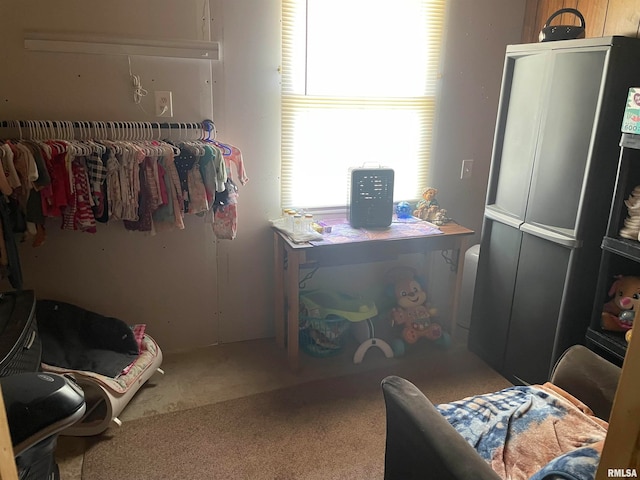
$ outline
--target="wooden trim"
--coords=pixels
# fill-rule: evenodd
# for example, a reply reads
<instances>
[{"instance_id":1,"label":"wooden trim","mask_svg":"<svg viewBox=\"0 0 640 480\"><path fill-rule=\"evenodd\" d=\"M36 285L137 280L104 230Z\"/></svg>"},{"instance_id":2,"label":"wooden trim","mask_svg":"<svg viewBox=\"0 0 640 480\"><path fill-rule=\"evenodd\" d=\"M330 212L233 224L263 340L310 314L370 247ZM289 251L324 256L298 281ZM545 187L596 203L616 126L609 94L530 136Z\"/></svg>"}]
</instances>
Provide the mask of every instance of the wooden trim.
<instances>
[{"instance_id":1,"label":"wooden trim","mask_svg":"<svg viewBox=\"0 0 640 480\"><path fill-rule=\"evenodd\" d=\"M638 8L638 2L635 0L608 0L606 18L604 26L604 36L613 35L622 35L632 37L638 37L638 29L640 22L640 12Z\"/></svg>"},{"instance_id":2,"label":"wooden trim","mask_svg":"<svg viewBox=\"0 0 640 480\"><path fill-rule=\"evenodd\" d=\"M586 30L585 34L586 38L604 37L604 29L607 13L608 3L606 2L590 0L578 0L576 8L582 13L585 19L586 26Z\"/></svg>"},{"instance_id":3,"label":"wooden trim","mask_svg":"<svg viewBox=\"0 0 640 480\"><path fill-rule=\"evenodd\" d=\"M525 12L521 39L522 43L530 43L538 41L538 37L539 31L537 30L535 21L537 17L537 12L539 4L539 0L526 0Z\"/></svg>"},{"instance_id":4,"label":"wooden trim","mask_svg":"<svg viewBox=\"0 0 640 480\"><path fill-rule=\"evenodd\" d=\"M16 480L18 479L12 443L9 430L3 396L0 387L0 480Z\"/></svg>"},{"instance_id":5,"label":"wooden trim","mask_svg":"<svg viewBox=\"0 0 640 480\"><path fill-rule=\"evenodd\" d=\"M553 12L561 8L576 8L584 15L586 26L586 38L591 38L615 35L634 37L640 36L640 13L637 0L526 0L525 12L521 39L522 43L534 43L538 41L538 34L544 23ZM576 18L571 15L565 15L557 19L553 23L577 24Z\"/></svg>"},{"instance_id":6,"label":"wooden trim","mask_svg":"<svg viewBox=\"0 0 640 480\"><path fill-rule=\"evenodd\" d=\"M284 264L285 260L285 252L281 237L274 231L274 295L274 316L274 326L277 346L283 349L286 345L285 330L285 319L284 317L285 307L283 287L285 279L285 268Z\"/></svg>"},{"instance_id":7,"label":"wooden trim","mask_svg":"<svg viewBox=\"0 0 640 480\"><path fill-rule=\"evenodd\" d=\"M640 452L638 443L640 438L640 383L638 379L640 375L640 332L637 332L632 338L626 353L621 376L615 397L608 430L597 474L595 480L604 480L612 477L608 474L608 469L621 469L634 468L640 476Z\"/></svg>"}]
</instances>

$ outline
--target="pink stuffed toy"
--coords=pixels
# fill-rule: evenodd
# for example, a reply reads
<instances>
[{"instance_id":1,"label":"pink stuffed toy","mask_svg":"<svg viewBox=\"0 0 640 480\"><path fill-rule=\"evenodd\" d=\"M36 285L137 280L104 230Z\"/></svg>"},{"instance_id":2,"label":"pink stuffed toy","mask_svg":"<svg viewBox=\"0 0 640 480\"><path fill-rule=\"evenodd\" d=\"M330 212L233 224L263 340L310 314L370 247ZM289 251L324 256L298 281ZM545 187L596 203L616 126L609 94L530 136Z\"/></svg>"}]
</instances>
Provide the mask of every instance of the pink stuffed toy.
<instances>
[{"instance_id":1,"label":"pink stuffed toy","mask_svg":"<svg viewBox=\"0 0 640 480\"><path fill-rule=\"evenodd\" d=\"M609 291L609 296L613 298L604 305L601 317L601 325L604 330L622 332L626 332L632 329L635 313L640 307L640 277L619 275L615 277L615 280Z\"/></svg>"}]
</instances>

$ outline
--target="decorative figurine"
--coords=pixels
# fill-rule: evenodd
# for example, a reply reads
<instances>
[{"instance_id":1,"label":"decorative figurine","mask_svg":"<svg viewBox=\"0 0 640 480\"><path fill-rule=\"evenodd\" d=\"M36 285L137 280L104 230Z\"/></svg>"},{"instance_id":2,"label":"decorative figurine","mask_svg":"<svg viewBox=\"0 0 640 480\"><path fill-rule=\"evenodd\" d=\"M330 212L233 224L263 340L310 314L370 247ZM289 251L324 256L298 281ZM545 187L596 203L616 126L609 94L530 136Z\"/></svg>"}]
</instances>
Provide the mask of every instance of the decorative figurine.
<instances>
[{"instance_id":1,"label":"decorative figurine","mask_svg":"<svg viewBox=\"0 0 640 480\"><path fill-rule=\"evenodd\" d=\"M397 218L402 219L410 218L412 215L411 209L411 205L407 202L406 201L402 201L397 204L396 208L396 212Z\"/></svg>"},{"instance_id":2,"label":"decorative figurine","mask_svg":"<svg viewBox=\"0 0 640 480\"><path fill-rule=\"evenodd\" d=\"M432 222L438 225L442 225L448 221L446 214L446 210L440 208L436 197L438 190L432 187L428 187L422 194L422 199L417 203L416 208L413 213L414 216L423 220Z\"/></svg>"}]
</instances>

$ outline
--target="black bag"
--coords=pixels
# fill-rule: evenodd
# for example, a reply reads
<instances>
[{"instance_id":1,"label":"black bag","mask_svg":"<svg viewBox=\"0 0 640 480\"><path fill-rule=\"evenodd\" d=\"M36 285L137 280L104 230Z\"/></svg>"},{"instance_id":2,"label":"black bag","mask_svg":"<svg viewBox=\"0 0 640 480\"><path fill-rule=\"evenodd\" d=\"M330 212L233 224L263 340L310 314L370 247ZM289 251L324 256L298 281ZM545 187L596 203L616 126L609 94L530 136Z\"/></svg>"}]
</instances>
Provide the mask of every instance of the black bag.
<instances>
[{"instance_id":1,"label":"black bag","mask_svg":"<svg viewBox=\"0 0 640 480\"><path fill-rule=\"evenodd\" d=\"M542 42L585 38L585 20L582 14L578 10L571 8L563 8L553 13L544 25L539 35L539 41ZM557 16L564 13L571 13L575 15L579 18L581 23L579 26L573 25L559 25L551 26L550 22Z\"/></svg>"}]
</instances>

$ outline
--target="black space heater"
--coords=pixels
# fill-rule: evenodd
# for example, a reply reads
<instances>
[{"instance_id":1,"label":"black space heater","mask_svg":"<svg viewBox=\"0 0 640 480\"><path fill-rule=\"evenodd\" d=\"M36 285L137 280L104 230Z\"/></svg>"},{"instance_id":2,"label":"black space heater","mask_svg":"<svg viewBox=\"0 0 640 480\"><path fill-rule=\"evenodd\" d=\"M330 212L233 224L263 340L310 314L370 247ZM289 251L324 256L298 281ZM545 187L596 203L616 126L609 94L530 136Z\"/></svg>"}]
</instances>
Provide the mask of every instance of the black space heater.
<instances>
[{"instance_id":1,"label":"black space heater","mask_svg":"<svg viewBox=\"0 0 640 480\"><path fill-rule=\"evenodd\" d=\"M392 223L393 207L394 175L393 169L381 167L375 168L363 168L350 168L349 206L348 211L350 225L355 228L386 228Z\"/></svg>"}]
</instances>

